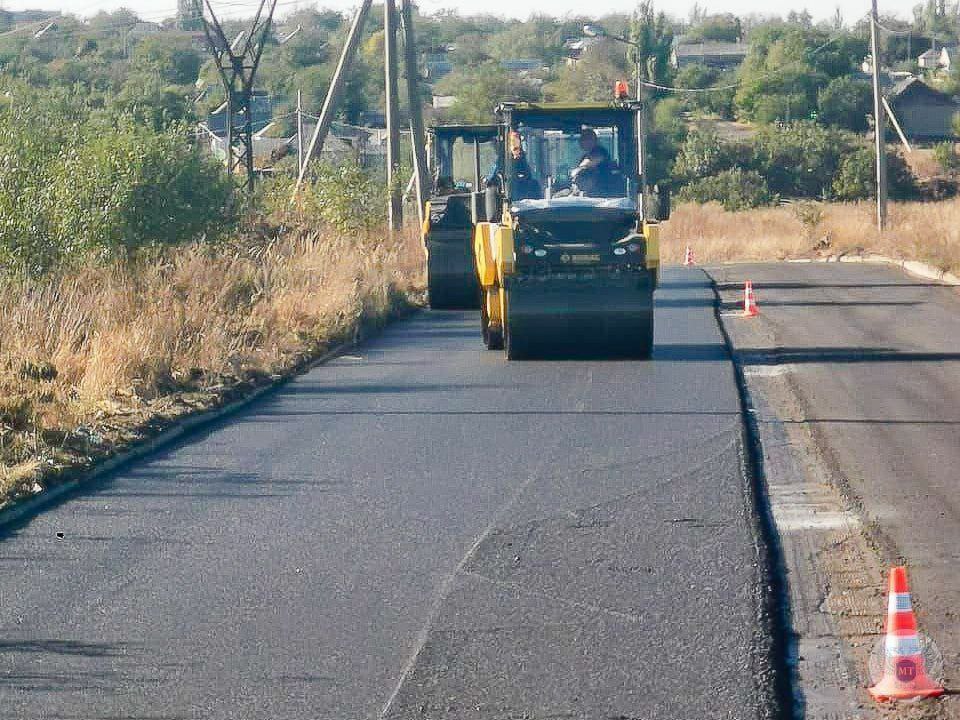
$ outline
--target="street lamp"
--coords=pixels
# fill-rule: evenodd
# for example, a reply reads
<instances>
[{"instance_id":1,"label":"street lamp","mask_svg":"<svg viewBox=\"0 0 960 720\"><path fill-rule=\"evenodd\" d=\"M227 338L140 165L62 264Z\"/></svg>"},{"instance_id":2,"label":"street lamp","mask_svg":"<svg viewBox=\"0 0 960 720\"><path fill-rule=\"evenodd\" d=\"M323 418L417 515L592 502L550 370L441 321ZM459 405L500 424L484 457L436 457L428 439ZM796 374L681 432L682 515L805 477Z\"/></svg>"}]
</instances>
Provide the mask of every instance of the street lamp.
<instances>
[{"instance_id":1,"label":"street lamp","mask_svg":"<svg viewBox=\"0 0 960 720\"><path fill-rule=\"evenodd\" d=\"M641 189L641 204L645 206L647 194L646 161L646 111L643 99L642 55L640 44L627 38L607 33L602 27L596 25L589 24L582 26L582 31L585 36L595 38L606 38L635 48L635 68L636 98L640 105L638 155ZM645 211L645 207L641 210Z\"/></svg>"}]
</instances>

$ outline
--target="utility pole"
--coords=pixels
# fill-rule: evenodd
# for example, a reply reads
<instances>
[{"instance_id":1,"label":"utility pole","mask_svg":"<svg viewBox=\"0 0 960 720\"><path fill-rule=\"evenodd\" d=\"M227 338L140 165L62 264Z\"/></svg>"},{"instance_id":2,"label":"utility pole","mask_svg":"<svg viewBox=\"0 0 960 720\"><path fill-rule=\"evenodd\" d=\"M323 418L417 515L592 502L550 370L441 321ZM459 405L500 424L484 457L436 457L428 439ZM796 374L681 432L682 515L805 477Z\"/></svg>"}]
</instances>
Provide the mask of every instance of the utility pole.
<instances>
[{"instance_id":1,"label":"utility pole","mask_svg":"<svg viewBox=\"0 0 960 720\"><path fill-rule=\"evenodd\" d=\"M640 179L641 201L641 209L642 217L646 220L648 203L648 182L646 145L647 127L647 109L644 97L644 87L645 77L642 56L638 45L635 49L637 64L637 99L640 105L639 116L639 132L638 155Z\"/></svg>"},{"instance_id":2,"label":"utility pole","mask_svg":"<svg viewBox=\"0 0 960 720\"><path fill-rule=\"evenodd\" d=\"M264 47L272 25L272 20L277 0L261 0L249 31L229 43L209 0L193 0L196 14L200 18L226 94L226 163L228 172L233 178L238 171L245 173L244 188L252 190L255 182L252 120L252 102L254 81ZM242 128L236 127L235 118L239 113L243 118ZM211 17L208 21L202 2Z\"/></svg>"},{"instance_id":3,"label":"utility pole","mask_svg":"<svg viewBox=\"0 0 960 720\"><path fill-rule=\"evenodd\" d=\"M391 230L399 230L402 225L402 200L401 189L395 179L399 158L399 106L398 102L396 10L394 0L384 0L384 37L386 104L386 124L387 136L386 179L389 196L388 207L388 225Z\"/></svg>"},{"instance_id":4,"label":"utility pole","mask_svg":"<svg viewBox=\"0 0 960 720\"><path fill-rule=\"evenodd\" d=\"M328 89L318 120L302 163L293 193L295 197L304 179L311 157L320 154L333 119L335 110L343 90L346 75L350 68L359 43L365 18L372 4L372 0L363 0L355 16Z\"/></svg>"},{"instance_id":5,"label":"utility pole","mask_svg":"<svg viewBox=\"0 0 960 720\"><path fill-rule=\"evenodd\" d=\"M421 108L421 99L419 93L419 77L413 21L413 9L412 0L401 0L402 21L404 40L405 71L410 118L411 139L413 154L415 183L418 218L422 225L426 191L427 169L424 126Z\"/></svg>"},{"instance_id":6,"label":"utility pole","mask_svg":"<svg viewBox=\"0 0 960 720\"><path fill-rule=\"evenodd\" d=\"M303 126L302 103L302 93L300 88L297 88L297 95L296 121L297 129L297 147L298 169L298 175L302 172L304 160L303 155Z\"/></svg>"},{"instance_id":7,"label":"utility pole","mask_svg":"<svg viewBox=\"0 0 960 720\"><path fill-rule=\"evenodd\" d=\"M874 121L876 168L877 200L877 225L880 232L884 231L886 225L887 209L887 172L885 152L885 121L880 84L880 61L878 35L878 15L877 0L872 0L871 22L872 79L874 99Z\"/></svg>"}]
</instances>

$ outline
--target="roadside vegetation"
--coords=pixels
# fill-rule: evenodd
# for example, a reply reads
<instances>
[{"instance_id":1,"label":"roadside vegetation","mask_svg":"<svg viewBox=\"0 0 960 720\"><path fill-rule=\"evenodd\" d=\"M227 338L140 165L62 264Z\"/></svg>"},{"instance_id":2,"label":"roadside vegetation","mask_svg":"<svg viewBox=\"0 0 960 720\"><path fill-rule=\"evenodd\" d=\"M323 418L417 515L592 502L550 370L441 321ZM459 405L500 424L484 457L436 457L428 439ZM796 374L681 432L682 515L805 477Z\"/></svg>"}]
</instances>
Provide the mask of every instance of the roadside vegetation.
<instances>
[{"instance_id":1,"label":"roadside vegetation","mask_svg":"<svg viewBox=\"0 0 960 720\"><path fill-rule=\"evenodd\" d=\"M273 378L288 374L332 345L348 340L419 300L422 250L414 232L388 238L382 227L384 191L356 166L318 169L293 206L289 174L261 184L254 198L235 193L220 164L195 146L186 127L177 120L155 126L126 111L114 115L83 101L83 94L64 89L40 91L24 83L10 82L0 94L0 507L149 435L185 414L213 407Z\"/></svg>"},{"instance_id":2,"label":"roadside vegetation","mask_svg":"<svg viewBox=\"0 0 960 720\"><path fill-rule=\"evenodd\" d=\"M892 202L889 206L889 229L881 236L876 229L876 206L874 202L840 203L804 202L781 206L728 212L718 203L699 204L685 203L676 208L669 222L664 224L662 250L664 262L681 263L686 246L691 245L698 263L781 260L799 258L822 258L847 254L878 253L897 259L922 261L949 273L960 274L960 198L936 202Z\"/></svg>"}]
</instances>

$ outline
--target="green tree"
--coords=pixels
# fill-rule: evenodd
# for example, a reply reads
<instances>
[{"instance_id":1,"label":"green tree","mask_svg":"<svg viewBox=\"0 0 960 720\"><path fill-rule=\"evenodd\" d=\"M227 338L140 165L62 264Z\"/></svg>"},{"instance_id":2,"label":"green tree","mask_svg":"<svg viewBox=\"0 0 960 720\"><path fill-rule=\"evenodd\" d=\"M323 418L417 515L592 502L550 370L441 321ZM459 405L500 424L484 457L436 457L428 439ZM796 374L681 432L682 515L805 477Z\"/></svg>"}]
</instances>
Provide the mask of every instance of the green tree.
<instances>
[{"instance_id":1,"label":"green tree","mask_svg":"<svg viewBox=\"0 0 960 720\"><path fill-rule=\"evenodd\" d=\"M684 39L688 42L707 42L711 41L736 42L740 40L743 32L740 19L731 14L720 14L706 17L684 33Z\"/></svg>"},{"instance_id":2,"label":"green tree","mask_svg":"<svg viewBox=\"0 0 960 720\"><path fill-rule=\"evenodd\" d=\"M868 82L847 76L832 79L823 89L818 92L818 118L821 123L863 133L868 129L867 117L872 111L872 88Z\"/></svg>"},{"instance_id":3,"label":"green tree","mask_svg":"<svg viewBox=\"0 0 960 720\"><path fill-rule=\"evenodd\" d=\"M595 101L609 100L612 96L614 84L619 80L631 77L631 72L627 67L624 55L610 43L599 43L586 50L579 62L572 66L564 66L559 72L556 80L546 85L543 92L547 100L562 102Z\"/></svg>"},{"instance_id":4,"label":"green tree","mask_svg":"<svg viewBox=\"0 0 960 720\"><path fill-rule=\"evenodd\" d=\"M695 180L683 187L679 194L681 200L700 203L719 202L727 211L737 211L772 204L775 200L762 176L754 170L744 170L739 167L722 171L718 174Z\"/></svg>"},{"instance_id":5,"label":"green tree","mask_svg":"<svg viewBox=\"0 0 960 720\"><path fill-rule=\"evenodd\" d=\"M479 123L492 122L495 106L504 100L523 101L535 101L540 99L540 89L505 72L498 63L489 62L473 69L458 69L438 82L436 92L441 95L452 95L456 97L456 101L446 114L448 120Z\"/></svg>"},{"instance_id":6,"label":"green tree","mask_svg":"<svg viewBox=\"0 0 960 720\"><path fill-rule=\"evenodd\" d=\"M669 84L672 80L672 68L670 60L672 54L674 34L672 21L662 12L656 13L652 0L641 0L633 16L631 26L631 34L633 41L639 45L638 49L631 53L635 61L637 52L647 79L659 84Z\"/></svg>"}]
</instances>

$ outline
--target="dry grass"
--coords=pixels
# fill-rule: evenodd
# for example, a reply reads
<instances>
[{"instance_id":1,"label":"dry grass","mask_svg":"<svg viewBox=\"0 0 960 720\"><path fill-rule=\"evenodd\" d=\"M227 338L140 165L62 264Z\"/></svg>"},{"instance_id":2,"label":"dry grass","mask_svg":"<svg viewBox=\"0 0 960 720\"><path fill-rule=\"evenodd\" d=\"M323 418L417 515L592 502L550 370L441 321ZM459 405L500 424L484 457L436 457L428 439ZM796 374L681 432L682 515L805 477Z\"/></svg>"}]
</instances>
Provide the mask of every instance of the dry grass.
<instances>
[{"instance_id":1,"label":"dry grass","mask_svg":"<svg viewBox=\"0 0 960 720\"><path fill-rule=\"evenodd\" d=\"M665 262L681 263L687 243L693 249L698 263L777 260L861 252L876 252L899 258L924 261L944 270L960 272L960 198L945 201L926 203L891 203L889 207L889 229L882 237L875 228L875 206L872 202L816 205L822 213L822 222L814 225L800 222L798 206L786 206L729 213L716 204L701 205L687 204L678 207L669 221L664 224L662 250Z\"/></svg>"},{"instance_id":2,"label":"dry grass","mask_svg":"<svg viewBox=\"0 0 960 720\"><path fill-rule=\"evenodd\" d=\"M0 506L13 495L30 492L37 478L49 483L62 470L86 464L186 413L217 404L272 375L286 373L331 344L353 336L363 324L381 322L422 289L422 250L415 232L389 242L375 235L345 237L331 232L290 231L278 239L247 240L214 247L196 245L171 251L154 261L86 268L40 282L8 281L0 284Z\"/></svg>"}]
</instances>

